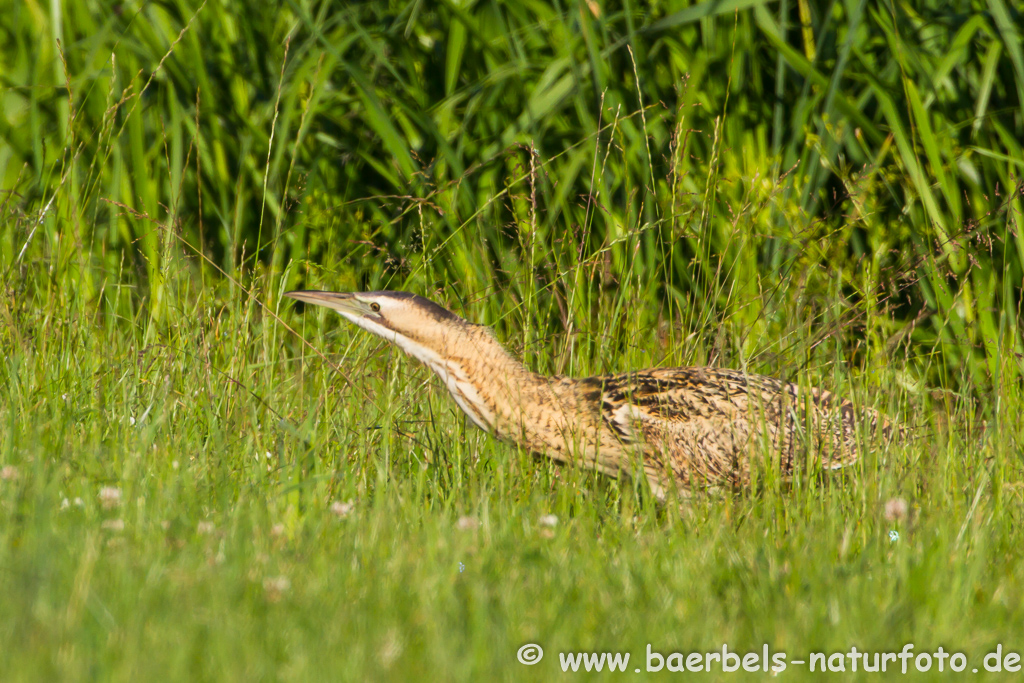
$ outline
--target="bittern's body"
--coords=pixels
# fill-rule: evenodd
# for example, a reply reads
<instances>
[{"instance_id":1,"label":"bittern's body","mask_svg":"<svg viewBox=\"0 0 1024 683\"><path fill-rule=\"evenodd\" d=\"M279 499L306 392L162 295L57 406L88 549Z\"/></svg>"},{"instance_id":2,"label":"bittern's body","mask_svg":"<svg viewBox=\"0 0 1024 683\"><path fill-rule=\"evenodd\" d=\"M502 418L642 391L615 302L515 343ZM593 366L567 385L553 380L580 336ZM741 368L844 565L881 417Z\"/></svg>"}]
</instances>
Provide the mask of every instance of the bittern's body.
<instances>
[{"instance_id":1,"label":"bittern's body","mask_svg":"<svg viewBox=\"0 0 1024 683\"><path fill-rule=\"evenodd\" d=\"M327 292L292 292L287 295L304 302L332 307L349 320L395 344L430 367L439 376L458 405L478 427L494 435L560 461L581 464L612 476L644 474L654 494L663 499L674 491L684 497L694 487L739 487L749 482L752 456L760 455L765 467L774 467L783 478L789 476L800 453L807 452L819 468L834 469L854 462L859 454L855 434L859 419L850 403L818 389L801 390L797 385L758 375L706 367L667 368L579 379L560 376L548 377L531 372L507 352L487 327L472 324L422 297L402 292L333 293ZM872 411L861 411L867 435L879 428L879 416Z\"/></svg>"}]
</instances>

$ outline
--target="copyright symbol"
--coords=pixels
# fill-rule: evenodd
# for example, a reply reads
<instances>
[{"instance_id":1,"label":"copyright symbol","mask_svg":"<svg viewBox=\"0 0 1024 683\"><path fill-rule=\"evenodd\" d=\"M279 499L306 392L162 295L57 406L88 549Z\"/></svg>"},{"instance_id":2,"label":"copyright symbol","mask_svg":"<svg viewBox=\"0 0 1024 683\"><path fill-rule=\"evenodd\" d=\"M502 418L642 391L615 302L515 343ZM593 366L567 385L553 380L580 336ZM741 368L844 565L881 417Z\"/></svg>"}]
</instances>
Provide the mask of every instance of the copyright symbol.
<instances>
[{"instance_id":1,"label":"copyright symbol","mask_svg":"<svg viewBox=\"0 0 1024 683\"><path fill-rule=\"evenodd\" d=\"M517 658L519 662L525 665L532 665L538 663L543 657L543 650L540 645L529 643L520 647L517 653Z\"/></svg>"}]
</instances>

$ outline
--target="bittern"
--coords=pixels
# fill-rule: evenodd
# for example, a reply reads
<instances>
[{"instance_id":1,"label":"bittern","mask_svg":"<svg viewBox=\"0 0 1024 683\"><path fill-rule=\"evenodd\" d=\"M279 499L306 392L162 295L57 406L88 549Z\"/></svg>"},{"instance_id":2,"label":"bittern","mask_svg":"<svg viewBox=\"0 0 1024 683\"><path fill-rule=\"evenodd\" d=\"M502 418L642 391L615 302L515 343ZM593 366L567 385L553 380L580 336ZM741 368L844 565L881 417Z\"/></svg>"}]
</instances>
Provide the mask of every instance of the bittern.
<instances>
[{"instance_id":1,"label":"bittern","mask_svg":"<svg viewBox=\"0 0 1024 683\"><path fill-rule=\"evenodd\" d=\"M435 372L462 410L479 429L561 462L580 464L611 476L645 476L653 494L663 500L673 493L686 498L694 488L737 488L749 484L753 460L758 453L768 456L761 461L787 480L801 460L827 471L845 466L858 459L857 429L862 422L867 436L892 427L873 410L855 411L853 404L826 391L734 370L709 367L657 368L621 374L580 378L540 375L529 370L504 348L490 328L469 322L426 298L406 292L379 291L355 293L296 291L286 295L297 300L334 309L351 322L401 348Z\"/></svg>"}]
</instances>

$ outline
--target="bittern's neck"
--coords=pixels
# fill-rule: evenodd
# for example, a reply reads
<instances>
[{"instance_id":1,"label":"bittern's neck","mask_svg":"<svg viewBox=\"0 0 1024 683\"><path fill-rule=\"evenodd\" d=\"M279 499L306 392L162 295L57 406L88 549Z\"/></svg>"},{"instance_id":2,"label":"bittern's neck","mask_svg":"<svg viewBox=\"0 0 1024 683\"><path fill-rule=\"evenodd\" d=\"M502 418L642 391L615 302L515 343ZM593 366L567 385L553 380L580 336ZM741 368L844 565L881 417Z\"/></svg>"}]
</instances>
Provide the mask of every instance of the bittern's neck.
<instances>
[{"instance_id":1,"label":"bittern's neck","mask_svg":"<svg viewBox=\"0 0 1024 683\"><path fill-rule=\"evenodd\" d=\"M547 378L530 371L506 351L487 328L480 326L467 326L452 330L428 345L404 343L401 338L395 341L411 355L422 361L438 375L458 405L479 428L497 435L518 440L515 426L523 423L523 410L529 406L545 403L550 398L551 388Z\"/></svg>"}]
</instances>

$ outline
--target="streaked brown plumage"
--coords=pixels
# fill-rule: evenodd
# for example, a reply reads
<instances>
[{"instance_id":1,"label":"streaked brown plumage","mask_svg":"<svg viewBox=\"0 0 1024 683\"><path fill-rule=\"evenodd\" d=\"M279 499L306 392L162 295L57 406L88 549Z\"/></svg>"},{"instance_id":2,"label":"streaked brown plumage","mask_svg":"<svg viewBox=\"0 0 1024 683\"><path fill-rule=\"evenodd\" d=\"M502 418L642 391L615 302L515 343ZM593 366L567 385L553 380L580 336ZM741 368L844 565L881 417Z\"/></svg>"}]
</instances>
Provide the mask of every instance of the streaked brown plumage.
<instances>
[{"instance_id":1,"label":"streaked brown plumage","mask_svg":"<svg viewBox=\"0 0 1024 683\"><path fill-rule=\"evenodd\" d=\"M674 494L684 497L695 487L740 487L750 482L752 458L788 477L807 452L816 467L835 470L858 459L857 427L863 420L865 434L890 433L892 428L872 410L855 411L852 404L820 389L801 390L797 385L734 370L705 367L664 368L578 379L561 376L546 377L530 371L506 351L489 328L469 322L422 297L404 292L339 293L300 291L286 294L300 301L332 308L354 323L395 344L430 367L438 375L459 406L477 426L494 435L563 462L579 464L613 476L644 473L653 493L663 499Z\"/></svg>"}]
</instances>

